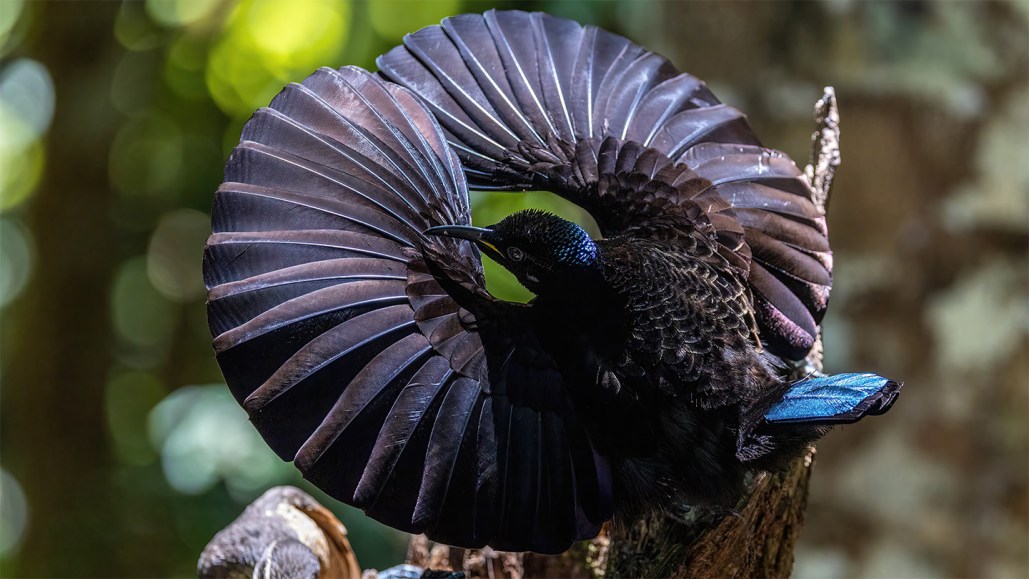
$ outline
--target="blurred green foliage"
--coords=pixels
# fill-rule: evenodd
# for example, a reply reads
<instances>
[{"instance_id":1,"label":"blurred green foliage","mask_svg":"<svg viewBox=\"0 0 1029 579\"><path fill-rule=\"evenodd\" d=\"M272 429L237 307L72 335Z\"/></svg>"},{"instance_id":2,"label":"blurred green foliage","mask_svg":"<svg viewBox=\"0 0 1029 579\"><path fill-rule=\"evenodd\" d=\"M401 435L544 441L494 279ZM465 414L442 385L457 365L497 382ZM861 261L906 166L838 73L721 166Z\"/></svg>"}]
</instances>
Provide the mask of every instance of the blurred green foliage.
<instances>
[{"instance_id":1,"label":"blurred green foliage","mask_svg":"<svg viewBox=\"0 0 1029 579\"><path fill-rule=\"evenodd\" d=\"M374 59L409 33L451 14L497 7L540 9L627 34L717 86L720 97L750 112L760 135L801 161L807 153L810 107L822 84L837 83L843 104L844 164L832 213L838 284L826 328L829 364L924 380L926 389L911 384L887 424L879 438L833 438L816 480L810 542L800 557L825 576L874 576L881 569L927 574L1014 576L1025 570L1025 455L1024 380L1026 320L1025 282L1027 114L1025 2L758 3L412 0L154 0L115 2L0 2L0 382L0 574L7 576L189 576L205 543L271 484L299 484L342 517L363 567L385 568L401 561L407 538L318 493L266 448L224 387L211 352L200 267L212 196L244 121L289 82L301 80L320 66L374 66ZM473 194L473 220L485 226L527 206L552 210L597 232L588 215L548 193ZM489 290L509 300L532 298L512 277L487 261ZM879 512L873 503L890 504L890 511L863 520L861 541L835 522ZM886 464L854 474L833 459L853 449L866 455L854 464ZM992 557L980 567L959 554L967 541ZM959 459L937 449L936 432L950 432ZM926 501L931 495L955 510L945 515ZM980 282L956 282L966 272L975 272ZM993 328L1002 338L979 340ZM972 463L982 476L959 470ZM925 416L946 415L943 426ZM977 420L998 426L976 430Z\"/></svg>"}]
</instances>

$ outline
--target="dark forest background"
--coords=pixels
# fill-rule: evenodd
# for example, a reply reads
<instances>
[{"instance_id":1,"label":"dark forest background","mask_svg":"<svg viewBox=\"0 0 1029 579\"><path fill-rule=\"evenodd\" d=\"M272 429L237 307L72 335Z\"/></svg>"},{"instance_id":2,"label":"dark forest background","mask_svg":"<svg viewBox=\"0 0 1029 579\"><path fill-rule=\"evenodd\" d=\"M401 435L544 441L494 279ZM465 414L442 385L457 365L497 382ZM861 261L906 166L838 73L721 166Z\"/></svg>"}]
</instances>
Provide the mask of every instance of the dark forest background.
<instances>
[{"instance_id":1,"label":"dark forest background","mask_svg":"<svg viewBox=\"0 0 1029 579\"><path fill-rule=\"evenodd\" d=\"M189 576L205 543L269 485L289 483L314 491L267 450L221 383L206 325L200 263L213 192L244 121L288 82L301 80L319 66L374 66L373 59L408 33L452 14L497 6L549 11L621 32L705 80L720 98L747 112L763 141L806 163L812 127L811 108L824 85L834 85L842 108L842 158L829 213L836 282L825 329L827 371L870 370L908 382L891 414L834 432L819 446L807 521L797 553L796 577L1027 577L1029 419L1029 280L1029 1L891 2L526 2L290 0L168 0L84 2L0 1L0 523L0 573L4 576ZM406 538L315 492L346 524L362 566L383 568L402 561ZM486 224L527 205L558 207L552 196L473 193L476 223ZM491 288L503 296L525 298L510 281L491 272Z\"/></svg>"}]
</instances>

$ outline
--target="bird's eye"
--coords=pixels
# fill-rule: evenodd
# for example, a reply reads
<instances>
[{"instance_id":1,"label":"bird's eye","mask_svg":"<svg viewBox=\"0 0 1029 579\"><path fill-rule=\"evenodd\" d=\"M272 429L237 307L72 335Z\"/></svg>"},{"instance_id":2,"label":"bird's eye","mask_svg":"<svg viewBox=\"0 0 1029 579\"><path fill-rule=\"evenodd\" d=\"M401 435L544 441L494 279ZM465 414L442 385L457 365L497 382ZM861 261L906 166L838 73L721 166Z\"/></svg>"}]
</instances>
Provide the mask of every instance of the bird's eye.
<instances>
[{"instance_id":1,"label":"bird's eye","mask_svg":"<svg viewBox=\"0 0 1029 579\"><path fill-rule=\"evenodd\" d=\"M508 257L513 261L517 262L523 260L525 256L523 251L516 247L510 247L507 251Z\"/></svg>"}]
</instances>

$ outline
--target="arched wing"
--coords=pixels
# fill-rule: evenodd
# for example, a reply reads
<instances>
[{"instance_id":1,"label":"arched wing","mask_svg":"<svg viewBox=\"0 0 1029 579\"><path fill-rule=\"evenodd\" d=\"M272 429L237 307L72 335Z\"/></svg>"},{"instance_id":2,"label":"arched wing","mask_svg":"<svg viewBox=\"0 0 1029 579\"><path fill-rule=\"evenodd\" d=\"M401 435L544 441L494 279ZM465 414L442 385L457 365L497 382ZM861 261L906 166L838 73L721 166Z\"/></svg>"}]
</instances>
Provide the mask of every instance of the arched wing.
<instances>
[{"instance_id":1,"label":"arched wing","mask_svg":"<svg viewBox=\"0 0 1029 579\"><path fill-rule=\"evenodd\" d=\"M605 30L540 13L492 10L482 15L465 14L445 19L440 26L430 26L405 37L404 44L377 59L382 75L412 89L426 99L457 147L473 187L509 189L516 186L530 187L529 175L504 172L509 161L532 161L522 148L544 148L559 156L557 142L574 144L583 139L613 137L652 147L673 158L696 143L705 141L758 144L742 113L718 101L698 78L678 72L666 59Z\"/></svg>"},{"instance_id":2,"label":"arched wing","mask_svg":"<svg viewBox=\"0 0 1029 579\"><path fill-rule=\"evenodd\" d=\"M294 460L306 477L328 493L397 528L461 546L560 552L576 540L594 536L611 513L610 476L577 418L553 360L543 353L519 307L494 301L485 291L478 252L468 244L420 233L432 225L470 223L466 183L459 162L432 115L413 94L356 68L321 69L299 84L291 84L246 124L215 199L212 235L205 250L204 273L209 292L208 312L217 358L231 390L267 442L285 460Z\"/></svg>"},{"instance_id":3,"label":"arched wing","mask_svg":"<svg viewBox=\"0 0 1029 579\"><path fill-rule=\"evenodd\" d=\"M456 16L407 36L403 44L379 58L380 75L407 87L425 99L459 154L472 188L513 190L547 188L589 209L605 235L654 232L671 217L718 240L718 251L747 276L754 293L763 340L778 354L800 359L813 344L817 323L823 314L831 282L831 261L824 218L812 202L810 186L795 165L781 153L763 148L739 110L719 102L699 79L676 70L667 60L613 33L540 13L494 11ZM646 175L655 183L640 181Z\"/></svg>"}]
</instances>

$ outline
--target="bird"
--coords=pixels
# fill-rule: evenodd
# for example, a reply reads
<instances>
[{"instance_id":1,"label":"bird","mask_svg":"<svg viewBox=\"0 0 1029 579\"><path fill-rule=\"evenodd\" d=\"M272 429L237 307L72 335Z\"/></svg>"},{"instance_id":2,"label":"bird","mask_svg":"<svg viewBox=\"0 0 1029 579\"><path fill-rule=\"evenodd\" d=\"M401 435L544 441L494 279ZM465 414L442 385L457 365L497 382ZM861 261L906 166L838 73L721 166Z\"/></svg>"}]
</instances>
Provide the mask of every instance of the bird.
<instances>
[{"instance_id":1,"label":"bird","mask_svg":"<svg viewBox=\"0 0 1029 579\"><path fill-rule=\"evenodd\" d=\"M597 535L603 525L682 505L729 508L745 494L748 474L781 469L835 425L888 411L902 384L869 372L787 378L815 345L832 284L832 257L823 209L812 201L812 185L786 154L763 146L740 110L720 102L702 81L622 36L543 13L493 11L455 16L413 33L376 61L379 70L321 68L299 83L291 83L246 123L215 196L203 265L214 351L228 386L269 446L324 492L392 527L460 547L557 553ZM594 239L578 224L539 210L521 211L482 228L471 223L470 191L550 190L590 212L601 233ZM499 300L486 290L482 255L508 269L535 297L526 304Z\"/></svg>"}]
</instances>

